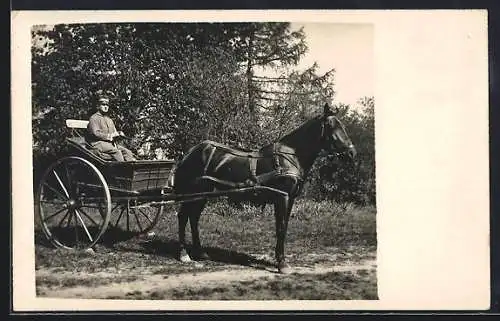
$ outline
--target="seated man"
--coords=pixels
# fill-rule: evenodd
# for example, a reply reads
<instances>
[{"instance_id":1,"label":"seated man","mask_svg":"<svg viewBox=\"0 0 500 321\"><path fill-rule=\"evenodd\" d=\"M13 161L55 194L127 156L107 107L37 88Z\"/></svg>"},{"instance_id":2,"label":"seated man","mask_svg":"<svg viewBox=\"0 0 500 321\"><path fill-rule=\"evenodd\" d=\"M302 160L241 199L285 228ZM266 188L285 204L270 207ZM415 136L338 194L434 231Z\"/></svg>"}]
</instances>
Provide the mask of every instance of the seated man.
<instances>
[{"instance_id":1,"label":"seated man","mask_svg":"<svg viewBox=\"0 0 500 321\"><path fill-rule=\"evenodd\" d=\"M98 98L97 109L98 111L91 116L87 128L89 133L87 140L92 147L105 154L110 154L116 161L132 161L136 160L130 150L119 144L115 141L118 139L125 136L122 131L117 132L113 120L108 116L109 108L109 98L102 96Z\"/></svg>"}]
</instances>

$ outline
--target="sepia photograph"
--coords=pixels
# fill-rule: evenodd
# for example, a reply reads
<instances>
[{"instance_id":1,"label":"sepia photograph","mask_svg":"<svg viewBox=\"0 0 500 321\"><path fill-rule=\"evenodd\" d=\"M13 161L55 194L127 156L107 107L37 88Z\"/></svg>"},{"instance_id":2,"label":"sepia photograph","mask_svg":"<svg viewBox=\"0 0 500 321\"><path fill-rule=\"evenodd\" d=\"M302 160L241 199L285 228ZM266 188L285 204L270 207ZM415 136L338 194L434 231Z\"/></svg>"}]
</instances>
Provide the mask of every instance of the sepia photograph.
<instances>
[{"instance_id":1,"label":"sepia photograph","mask_svg":"<svg viewBox=\"0 0 500 321\"><path fill-rule=\"evenodd\" d=\"M12 144L13 148L12 283L15 311L141 311L286 310L297 311L487 309L490 303L487 13L480 10L420 11L302 10L169 11L96 11L13 12L12 19Z\"/></svg>"},{"instance_id":2,"label":"sepia photograph","mask_svg":"<svg viewBox=\"0 0 500 321\"><path fill-rule=\"evenodd\" d=\"M35 223L36 294L42 297L108 299L229 300L377 300L376 253L376 214L373 75L373 25L275 22L233 23L105 23L38 25L32 26L32 114Z\"/></svg>"}]
</instances>

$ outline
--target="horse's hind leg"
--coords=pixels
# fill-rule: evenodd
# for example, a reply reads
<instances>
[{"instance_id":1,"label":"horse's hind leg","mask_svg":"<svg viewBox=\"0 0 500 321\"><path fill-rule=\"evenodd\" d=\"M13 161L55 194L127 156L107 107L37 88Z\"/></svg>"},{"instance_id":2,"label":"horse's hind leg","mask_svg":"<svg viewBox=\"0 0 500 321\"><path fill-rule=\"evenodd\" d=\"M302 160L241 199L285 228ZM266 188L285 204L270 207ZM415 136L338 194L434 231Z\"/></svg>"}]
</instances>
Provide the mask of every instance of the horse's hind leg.
<instances>
[{"instance_id":1,"label":"horse's hind leg","mask_svg":"<svg viewBox=\"0 0 500 321\"><path fill-rule=\"evenodd\" d=\"M201 247L199 235L199 231L198 224L201 213L206 203L206 200L201 200L199 201L188 202L181 204L178 214L179 248L179 258L181 262L187 262L191 261L191 257L189 255L186 250L185 230L186 228L188 219L190 223L193 243L193 253L196 258L200 257L201 251Z\"/></svg>"},{"instance_id":2,"label":"horse's hind leg","mask_svg":"<svg viewBox=\"0 0 500 321\"><path fill-rule=\"evenodd\" d=\"M189 218L191 230L193 245L192 255L195 260L203 260L210 259L208 255L202 248L200 240L198 223L201 216L203 209L206 204L206 200L201 200L203 201L198 201L192 204L190 208Z\"/></svg>"}]
</instances>

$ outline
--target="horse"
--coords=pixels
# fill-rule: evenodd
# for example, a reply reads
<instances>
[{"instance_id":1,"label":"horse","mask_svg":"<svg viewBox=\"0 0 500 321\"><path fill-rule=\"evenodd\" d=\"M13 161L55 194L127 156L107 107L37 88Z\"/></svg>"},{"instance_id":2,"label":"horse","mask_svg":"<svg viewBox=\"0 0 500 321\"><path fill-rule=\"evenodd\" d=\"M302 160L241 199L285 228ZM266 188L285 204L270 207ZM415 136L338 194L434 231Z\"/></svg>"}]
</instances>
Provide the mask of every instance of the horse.
<instances>
[{"instance_id":1,"label":"horse","mask_svg":"<svg viewBox=\"0 0 500 321\"><path fill-rule=\"evenodd\" d=\"M285 261L285 240L289 218L295 199L300 193L305 179L315 160L322 150L331 154L347 155L349 159L354 160L356 156L356 149L348 135L344 126L330 106L325 103L322 113L308 120L277 141L256 150L237 149L209 140L205 140L191 148L176 166L174 177L173 191L177 194L202 193L218 190L235 189L251 186L260 186L264 192L258 194L259 202L274 204L274 209L276 236L275 256L278 272L284 274L290 273L291 266ZM196 260L210 259L208 254L202 250L199 232L199 219L207 201L206 199L199 199L189 202L182 202L177 213L178 221L179 261L188 262L192 260L186 250L185 229L189 219L192 237L192 248L191 255ZM248 194L248 200L255 200L255 194Z\"/></svg>"}]
</instances>

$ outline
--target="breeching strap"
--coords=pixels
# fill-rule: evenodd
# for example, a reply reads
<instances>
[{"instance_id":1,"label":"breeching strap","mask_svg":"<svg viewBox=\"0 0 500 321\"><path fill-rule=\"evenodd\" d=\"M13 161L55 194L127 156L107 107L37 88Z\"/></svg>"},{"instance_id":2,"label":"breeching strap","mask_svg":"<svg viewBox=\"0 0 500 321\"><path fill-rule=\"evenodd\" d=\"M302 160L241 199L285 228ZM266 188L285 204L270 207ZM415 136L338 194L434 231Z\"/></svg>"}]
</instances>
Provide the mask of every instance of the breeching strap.
<instances>
[{"instance_id":1,"label":"breeching strap","mask_svg":"<svg viewBox=\"0 0 500 321\"><path fill-rule=\"evenodd\" d=\"M249 157L249 168L250 166L251 179L255 181L259 181L257 179L256 173L257 159L253 157Z\"/></svg>"},{"instance_id":2,"label":"breeching strap","mask_svg":"<svg viewBox=\"0 0 500 321\"><path fill-rule=\"evenodd\" d=\"M204 167L203 176L199 179L208 179L221 184L231 187L240 188L244 186L252 185L256 184L260 185L266 182L270 179L280 176L294 178L297 182L302 180L302 173L299 166L287 155L288 153L282 151L278 151L278 147L276 143L273 147L273 158L275 170L261 174L257 176L257 161L259 157L250 154L246 156L248 158L250 175L249 179L241 183L237 183L212 177L207 175L207 171L209 167L216 149L218 145L210 143L209 147L211 149ZM299 169L299 173L292 171L283 172L280 162L280 156L286 159L298 169Z\"/></svg>"},{"instance_id":3,"label":"breeching strap","mask_svg":"<svg viewBox=\"0 0 500 321\"><path fill-rule=\"evenodd\" d=\"M210 152L209 156L206 162L203 173L206 174L208 167L210 164L212 158L215 152L216 148L215 146L211 145L210 145L212 148Z\"/></svg>"}]
</instances>

